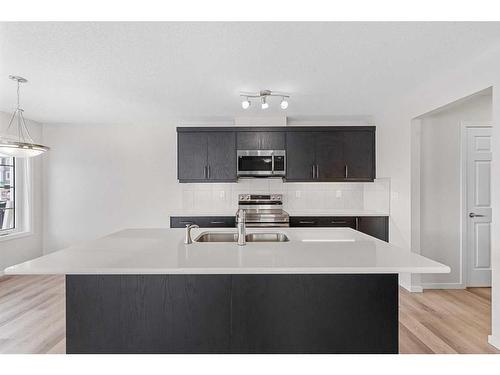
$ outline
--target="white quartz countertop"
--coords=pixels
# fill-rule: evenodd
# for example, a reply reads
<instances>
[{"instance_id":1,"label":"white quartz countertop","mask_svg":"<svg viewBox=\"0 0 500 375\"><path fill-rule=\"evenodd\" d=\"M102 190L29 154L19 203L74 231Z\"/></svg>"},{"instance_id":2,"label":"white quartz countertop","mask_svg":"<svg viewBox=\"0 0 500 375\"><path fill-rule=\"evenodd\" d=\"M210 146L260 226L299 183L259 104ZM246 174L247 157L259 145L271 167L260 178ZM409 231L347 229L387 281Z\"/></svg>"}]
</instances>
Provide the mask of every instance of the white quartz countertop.
<instances>
[{"instance_id":1,"label":"white quartz countertop","mask_svg":"<svg viewBox=\"0 0 500 375\"><path fill-rule=\"evenodd\" d=\"M18 274L265 274L288 273L292 274L343 273L449 273L450 267L348 228L247 228L247 233L264 232L284 232L289 238L290 242L274 243L249 243L245 246L239 246L235 243L195 243L188 245L183 244L184 229L126 229L96 240L77 245L7 268L4 273L13 275ZM195 238L208 229L192 229L192 237ZM234 231L227 228L213 228L209 231L225 232Z\"/></svg>"}]
</instances>

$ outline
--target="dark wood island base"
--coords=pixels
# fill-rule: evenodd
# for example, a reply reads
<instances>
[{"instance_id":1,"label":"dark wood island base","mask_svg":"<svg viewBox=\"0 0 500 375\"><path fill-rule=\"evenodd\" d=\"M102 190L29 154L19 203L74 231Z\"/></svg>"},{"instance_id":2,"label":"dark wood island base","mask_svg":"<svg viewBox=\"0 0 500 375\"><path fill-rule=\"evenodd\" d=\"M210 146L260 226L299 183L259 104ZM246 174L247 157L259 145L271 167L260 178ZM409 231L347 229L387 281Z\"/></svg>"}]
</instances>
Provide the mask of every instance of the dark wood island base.
<instances>
[{"instance_id":1,"label":"dark wood island base","mask_svg":"<svg viewBox=\"0 0 500 375\"><path fill-rule=\"evenodd\" d=\"M66 317L67 353L303 353L398 353L398 274L250 274L180 275L66 275Z\"/></svg>"}]
</instances>

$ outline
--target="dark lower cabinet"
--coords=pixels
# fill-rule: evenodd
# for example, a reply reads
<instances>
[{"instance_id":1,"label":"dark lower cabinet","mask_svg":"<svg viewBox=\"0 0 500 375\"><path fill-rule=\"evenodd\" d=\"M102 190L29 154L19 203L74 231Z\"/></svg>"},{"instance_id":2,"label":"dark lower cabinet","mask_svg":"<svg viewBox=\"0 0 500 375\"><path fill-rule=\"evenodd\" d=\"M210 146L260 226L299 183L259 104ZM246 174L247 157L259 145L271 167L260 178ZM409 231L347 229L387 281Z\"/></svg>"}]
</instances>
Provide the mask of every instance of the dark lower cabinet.
<instances>
[{"instance_id":1,"label":"dark lower cabinet","mask_svg":"<svg viewBox=\"0 0 500 375\"><path fill-rule=\"evenodd\" d=\"M290 227L349 227L384 241L389 242L389 216L383 216L343 217L314 216L292 216L290 219Z\"/></svg>"},{"instance_id":2,"label":"dark lower cabinet","mask_svg":"<svg viewBox=\"0 0 500 375\"><path fill-rule=\"evenodd\" d=\"M293 227L348 227L356 229L356 217L322 217L296 216L290 218L290 226Z\"/></svg>"},{"instance_id":3,"label":"dark lower cabinet","mask_svg":"<svg viewBox=\"0 0 500 375\"><path fill-rule=\"evenodd\" d=\"M220 227L236 227L235 216L170 216L170 228L184 228L188 225L195 224L201 228Z\"/></svg>"},{"instance_id":4,"label":"dark lower cabinet","mask_svg":"<svg viewBox=\"0 0 500 375\"><path fill-rule=\"evenodd\" d=\"M372 216L368 217L358 217L358 226L357 230L364 233L382 240L388 242L389 240L389 218L386 216L381 216L377 217Z\"/></svg>"},{"instance_id":5,"label":"dark lower cabinet","mask_svg":"<svg viewBox=\"0 0 500 375\"><path fill-rule=\"evenodd\" d=\"M228 353L230 345L231 302L231 275L218 275L214 277L210 275L67 275L66 280L66 331L67 353L99 353L104 354L127 353Z\"/></svg>"},{"instance_id":6,"label":"dark lower cabinet","mask_svg":"<svg viewBox=\"0 0 500 375\"><path fill-rule=\"evenodd\" d=\"M398 353L398 274L227 274L206 275L66 275L66 349L68 354L93 353L307 353Z\"/></svg>"}]
</instances>

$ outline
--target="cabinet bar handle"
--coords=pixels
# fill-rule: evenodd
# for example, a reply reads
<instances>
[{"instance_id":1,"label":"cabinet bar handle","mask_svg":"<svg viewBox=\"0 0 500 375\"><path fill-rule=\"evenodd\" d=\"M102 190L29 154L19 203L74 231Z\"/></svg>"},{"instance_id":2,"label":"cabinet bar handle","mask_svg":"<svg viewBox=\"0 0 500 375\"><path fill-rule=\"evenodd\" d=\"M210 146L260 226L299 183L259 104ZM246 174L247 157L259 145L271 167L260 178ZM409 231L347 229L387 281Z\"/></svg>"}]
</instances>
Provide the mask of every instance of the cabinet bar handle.
<instances>
[{"instance_id":1,"label":"cabinet bar handle","mask_svg":"<svg viewBox=\"0 0 500 375\"><path fill-rule=\"evenodd\" d=\"M359 219L357 216L355 219L355 229L358 230L359 230Z\"/></svg>"},{"instance_id":2,"label":"cabinet bar handle","mask_svg":"<svg viewBox=\"0 0 500 375\"><path fill-rule=\"evenodd\" d=\"M300 224L314 224L317 222L313 221L299 221Z\"/></svg>"},{"instance_id":3,"label":"cabinet bar handle","mask_svg":"<svg viewBox=\"0 0 500 375\"><path fill-rule=\"evenodd\" d=\"M206 180L207 176L207 166L204 166L204 177Z\"/></svg>"},{"instance_id":4,"label":"cabinet bar handle","mask_svg":"<svg viewBox=\"0 0 500 375\"><path fill-rule=\"evenodd\" d=\"M180 221L181 224L193 224L193 221Z\"/></svg>"},{"instance_id":5,"label":"cabinet bar handle","mask_svg":"<svg viewBox=\"0 0 500 375\"><path fill-rule=\"evenodd\" d=\"M210 165L207 166L208 174L208 179L210 179Z\"/></svg>"},{"instance_id":6,"label":"cabinet bar handle","mask_svg":"<svg viewBox=\"0 0 500 375\"><path fill-rule=\"evenodd\" d=\"M334 221L336 220L330 222L333 224L345 224L348 222L344 221Z\"/></svg>"},{"instance_id":7,"label":"cabinet bar handle","mask_svg":"<svg viewBox=\"0 0 500 375\"><path fill-rule=\"evenodd\" d=\"M211 224L223 224L226 222L222 221L211 221Z\"/></svg>"},{"instance_id":8,"label":"cabinet bar handle","mask_svg":"<svg viewBox=\"0 0 500 375\"><path fill-rule=\"evenodd\" d=\"M348 178L348 167L349 166L345 165L345 178Z\"/></svg>"},{"instance_id":9,"label":"cabinet bar handle","mask_svg":"<svg viewBox=\"0 0 500 375\"><path fill-rule=\"evenodd\" d=\"M312 179L315 179L315 167L316 166L312 165Z\"/></svg>"},{"instance_id":10,"label":"cabinet bar handle","mask_svg":"<svg viewBox=\"0 0 500 375\"><path fill-rule=\"evenodd\" d=\"M316 179L319 179L319 167L320 166L316 165Z\"/></svg>"}]
</instances>

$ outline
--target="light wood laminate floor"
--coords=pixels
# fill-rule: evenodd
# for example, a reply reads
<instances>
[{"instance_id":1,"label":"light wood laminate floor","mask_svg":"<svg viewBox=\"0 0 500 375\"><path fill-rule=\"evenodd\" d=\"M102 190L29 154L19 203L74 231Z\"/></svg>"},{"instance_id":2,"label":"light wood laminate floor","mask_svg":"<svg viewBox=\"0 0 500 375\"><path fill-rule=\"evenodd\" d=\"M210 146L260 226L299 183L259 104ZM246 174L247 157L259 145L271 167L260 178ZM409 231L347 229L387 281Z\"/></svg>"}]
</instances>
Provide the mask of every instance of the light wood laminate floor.
<instances>
[{"instance_id":1,"label":"light wood laminate floor","mask_svg":"<svg viewBox=\"0 0 500 375\"><path fill-rule=\"evenodd\" d=\"M490 332L491 288L470 288L465 290L430 290L423 293L409 293L401 288L400 293L399 328L400 332L400 353L500 353L487 343L487 337ZM0 278L0 353L65 353L65 315L64 276L5 276Z\"/></svg>"}]
</instances>

